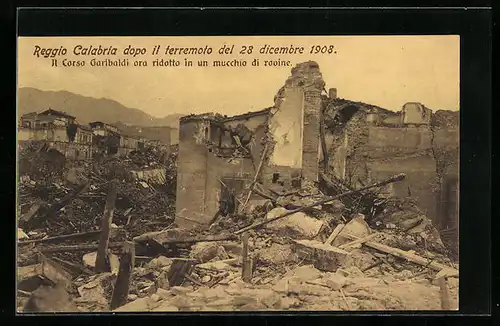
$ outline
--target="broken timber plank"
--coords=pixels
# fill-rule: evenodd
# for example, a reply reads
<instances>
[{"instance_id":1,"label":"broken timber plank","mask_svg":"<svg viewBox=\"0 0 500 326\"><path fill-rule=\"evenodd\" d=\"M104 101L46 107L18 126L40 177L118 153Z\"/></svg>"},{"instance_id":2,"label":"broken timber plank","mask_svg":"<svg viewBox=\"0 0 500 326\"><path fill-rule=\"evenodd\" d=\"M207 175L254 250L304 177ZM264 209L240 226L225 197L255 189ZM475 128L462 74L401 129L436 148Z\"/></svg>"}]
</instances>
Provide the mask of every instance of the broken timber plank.
<instances>
[{"instance_id":1,"label":"broken timber plank","mask_svg":"<svg viewBox=\"0 0 500 326\"><path fill-rule=\"evenodd\" d=\"M442 277L458 277L459 275L459 271L455 269L445 268L447 269L443 269L436 274L435 279L438 279Z\"/></svg>"},{"instance_id":2,"label":"broken timber plank","mask_svg":"<svg viewBox=\"0 0 500 326\"><path fill-rule=\"evenodd\" d=\"M438 279L438 283L440 288L441 304L442 309L445 310L451 310L451 304L449 288L448 289L447 281L445 277L442 277Z\"/></svg>"},{"instance_id":3,"label":"broken timber plank","mask_svg":"<svg viewBox=\"0 0 500 326\"><path fill-rule=\"evenodd\" d=\"M244 282L250 282L252 277L252 272L251 263L249 260L249 252L248 254L249 248L249 244L248 246L249 238L249 233L245 233L242 237L242 278Z\"/></svg>"},{"instance_id":4,"label":"broken timber plank","mask_svg":"<svg viewBox=\"0 0 500 326\"><path fill-rule=\"evenodd\" d=\"M106 261L108 250L109 238L112 221L115 205L117 194L117 187L116 182L112 182L110 186L110 190L108 194L103 215L101 222L101 232L100 237L95 266L95 270L97 273L109 271Z\"/></svg>"},{"instance_id":5,"label":"broken timber plank","mask_svg":"<svg viewBox=\"0 0 500 326\"><path fill-rule=\"evenodd\" d=\"M120 258L119 266L119 270L113 291L110 306L110 310L113 310L127 303L127 299L129 291L131 281L132 277L132 272L135 262L135 244L132 242L125 242L122 249L122 254Z\"/></svg>"},{"instance_id":6,"label":"broken timber plank","mask_svg":"<svg viewBox=\"0 0 500 326\"><path fill-rule=\"evenodd\" d=\"M43 253L66 252L83 251L92 251L98 249L99 245L90 245L87 244L83 245L77 245L57 246L39 249L40 252ZM117 248L121 247L123 243L119 242L115 243L109 243L108 248Z\"/></svg>"},{"instance_id":7,"label":"broken timber plank","mask_svg":"<svg viewBox=\"0 0 500 326\"><path fill-rule=\"evenodd\" d=\"M230 189L219 177L218 180L229 192L230 190ZM239 198L235 196L235 198L242 206L243 204L243 203Z\"/></svg>"},{"instance_id":8,"label":"broken timber plank","mask_svg":"<svg viewBox=\"0 0 500 326\"><path fill-rule=\"evenodd\" d=\"M239 258L232 258L223 260L208 262L200 264L195 265L196 268L207 269L212 269L217 270L223 268L218 268L228 265L232 265L237 264L239 263L241 258L237 257Z\"/></svg>"},{"instance_id":9,"label":"broken timber plank","mask_svg":"<svg viewBox=\"0 0 500 326\"><path fill-rule=\"evenodd\" d=\"M359 244L363 244L364 243L378 235L377 233L373 233L373 234L367 236L353 241L339 246L338 248L341 249L349 249Z\"/></svg>"},{"instance_id":10,"label":"broken timber plank","mask_svg":"<svg viewBox=\"0 0 500 326\"><path fill-rule=\"evenodd\" d=\"M34 277L41 277L44 279L48 280L54 284L60 284L68 289L71 284L71 275L67 272L59 265L53 261L40 254L38 255L40 263L33 265L29 266L21 267L17 269L17 278L18 284Z\"/></svg>"},{"instance_id":11,"label":"broken timber plank","mask_svg":"<svg viewBox=\"0 0 500 326\"><path fill-rule=\"evenodd\" d=\"M57 257L52 257L52 259L58 262L67 266L71 269L79 272L80 273L86 274L88 275L92 275L94 274L92 270L89 269L82 265L66 261Z\"/></svg>"},{"instance_id":12,"label":"broken timber plank","mask_svg":"<svg viewBox=\"0 0 500 326\"><path fill-rule=\"evenodd\" d=\"M254 185L252 189L253 191L254 192L260 196L266 199L268 199L272 201L274 203L276 202L276 198L273 197L269 195L264 193L264 192L259 189L257 189L257 185L261 185L258 183L254 184Z\"/></svg>"},{"instance_id":13,"label":"broken timber plank","mask_svg":"<svg viewBox=\"0 0 500 326\"><path fill-rule=\"evenodd\" d=\"M70 203L74 199L82 194L88 190L90 186L90 183L86 183L75 190L67 195L58 202L50 206L45 214L39 218L40 220L41 221L53 215Z\"/></svg>"},{"instance_id":14,"label":"broken timber plank","mask_svg":"<svg viewBox=\"0 0 500 326\"><path fill-rule=\"evenodd\" d=\"M168 280L170 286L180 286L184 282L186 274L191 274L192 269L194 265L194 262L189 260L174 260L167 274Z\"/></svg>"},{"instance_id":15,"label":"broken timber plank","mask_svg":"<svg viewBox=\"0 0 500 326\"><path fill-rule=\"evenodd\" d=\"M258 228L277 220L289 216L306 209L312 208L319 205L325 204L334 200L353 194L367 190L372 188L381 187L385 185L403 180L406 177L404 173L394 175L394 176L383 181L375 183L371 185L355 190L346 192L311 204L292 210L268 220L245 227L235 232L234 234L238 235L248 231L252 229Z\"/></svg>"},{"instance_id":16,"label":"broken timber plank","mask_svg":"<svg viewBox=\"0 0 500 326\"><path fill-rule=\"evenodd\" d=\"M405 259L414 263L431 268L432 269L438 271L445 269L452 271L456 270L446 265L427 259L412 253L407 252L398 248L395 248L375 242L368 241L362 244L385 253L387 253L400 258ZM342 236L351 240L357 240L361 238L348 234L342 235Z\"/></svg>"},{"instance_id":17,"label":"broken timber plank","mask_svg":"<svg viewBox=\"0 0 500 326\"><path fill-rule=\"evenodd\" d=\"M41 262L41 275L53 282L55 284L61 284L68 288L70 287L71 283L71 275L67 272L58 264L39 253L39 259Z\"/></svg>"},{"instance_id":18,"label":"broken timber plank","mask_svg":"<svg viewBox=\"0 0 500 326\"><path fill-rule=\"evenodd\" d=\"M136 242L144 242L153 239L157 241L162 245L167 244L187 243L210 242L228 240L232 240L237 238L234 234L226 235L212 235L201 237L176 238L174 234L168 232L169 230L164 231L154 232L139 236L132 239Z\"/></svg>"},{"instance_id":19,"label":"broken timber plank","mask_svg":"<svg viewBox=\"0 0 500 326\"><path fill-rule=\"evenodd\" d=\"M325 242L325 244L331 244L342 230L345 226L345 224L338 224L334 230Z\"/></svg>"},{"instance_id":20,"label":"broken timber plank","mask_svg":"<svg viewBox=\"0 0 500 326\"><path fill-rule=\"evenodd\" d=\"M70 239L87 238L87 237L91 238L100 234L102 232L100 231L89 231L91 232L86 232L70 234L51 237L47 238L31 240L20 241L18 242L21 246L21 244L40 243L53 243Z\"/></svg>"}]
</instances>

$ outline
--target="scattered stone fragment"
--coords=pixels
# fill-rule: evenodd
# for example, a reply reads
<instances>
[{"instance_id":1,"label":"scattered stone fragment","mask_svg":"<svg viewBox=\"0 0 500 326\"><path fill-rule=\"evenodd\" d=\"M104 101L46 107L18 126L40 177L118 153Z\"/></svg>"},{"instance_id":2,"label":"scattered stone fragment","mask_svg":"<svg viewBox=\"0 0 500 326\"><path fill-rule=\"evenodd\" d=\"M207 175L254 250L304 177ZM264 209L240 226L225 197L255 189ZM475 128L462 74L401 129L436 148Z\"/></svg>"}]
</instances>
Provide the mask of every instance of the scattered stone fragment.
<instances>
[{"instance_id":1,"label":"scattered stone fragment","mask_svg":"<svg viewBox=\"0 0 500 326\"><path fill-rule=\"evenodd\" d=\"M112 311L117 312L139 312L150 311L156 308L160 305L160 302L156 302L150 298L148 297L143 297L145 298L140 298L131 302L128 303Z\"/></svg>"},{"instance_id":2,"label":"scattered stone fragment","mask_svg":"<svg viewBox=\"0 0 500 326\"><path fill-rule=\"evenodd\" d=\"M336 273L345 277L360 277L364 276L364 273L358 268L354 266L351 266L347 267L339 268L336 272Z\"/></svg>"},{"instance_id":3,"label":"scattered stone fragment","mask_svg":"<svg viewBox=\"0 0 500 326\"><path fill-rule=\"evenodd\" d=\"M406 280L412 277L413 277L413 273L411 271L407 270L404 270L398 273L393 275L396 279L402 280Z\"/></svg>"},{"instance_id":4,"label":"scattered stone fragment","mask_svg":"<svg viewBox=\"0 0 500 326\"><path fill-rule=\"evenodd\" d=\"M195 259L202 263L208 262L209 261L218 256L219 246L217 243L211 242L202 242L194 244L191 248L190 257Z\"/></svg>"},{"instance_id":5,"label":"scattered stone fragment","mask_svg":"<svg viewBox=\"0 0 500 326\"><path fill-rule=\"evenodd\" d=\"M162 270L159 274L155 281L157 288L165 289L169 289L170 287L170 285L168 279L168 270Z\"/></svg>"},{"instance_id":6,"label":"scattered stone fragment","mask_svg":"<svg viewBox=\"0 0 500 326\"><path fill-rule=\"evenodd\" d=\"M377 260L377 258L369 252L365 250L361 249L354 249L349 251L350 255L346 255L341 258L341 266L345 268L348 267L354 266L362 270L374 265Z\"/></svg>"},{"instance_id":7,"label":"scattered stone fragment","mask_svg":"<svg viewBox=\"0 0 500 326\"><path fill-rule=\"evenodd\" d=\"M313 265L306 265L295 268L293 271L293 275L298 278L303 282L307 281L311 281L319 278L320 276L320 271L316 269Z\"/></svg>"},{"instance_id":8,"label":"scattered stone fragment","mask_svg":"<svg viewBox=\"0 0 500 326\"><path fill-rule=\"evenodd\" d=\"M152 301L153 301L157 302L163 299L159 296L159 295L155 293L156 294L151 295L151 297L150 297Z\"/></svg>"},{"instance_id":9,"label":"scattered stone fragment","mask_svg":"<svg viewBox=\"0 0 500 326\"><path fill-rule=\"evenodd\" d=\"M82 259L83 262L85 266L94 269L97 255L97 252L91 252L86 254L85 254ZM110 264L111 270L116 272L117 274L117 270L119 267L119 257L111 253L108 253L108 260Z\"/></svg>"},{"instance_id":10,"label":"scattered stone fragment","mask_svg":"<svg viewBox=\"0 0 500 326\"><path fill-rule=\"evenodd\" d=\"M281 296L278 294L274 292L272 292L268 295L263 297L264 298L259 298L259 301L263 303L266 307L274 309L278 309L281 308Z\"/></svg>"},{"instance_id":11,"label":"scattered stone fragment","mask_svg":"<svg viewBox=\"0 0 500 326\"><path fill-rule=\"evenodd\" d=\"M150 261L150 262L146 264L146 268L155 269L172 266L171 265L173 261L173 260L164 256L158 256Z\"/></svg>"},{"instance_id":12,"label":"scattered stone fragment","mask_svg":"<svg viewBox=\"0 0 500 326\"><path fill-rule=\"evenodd\" d=\"M267 309L267 307L263 304L257 301L241 306L239 309L239 310L244 311L262 311Z\"/></svg>"},{"instance_id":13,"label":"scattered stone fragment","mask_svg":"<svg viewBox=\"0 0 500 326\"><path fill-rule=\"evenodd\" d=\"M168 302L164 302L166 303L163 303L159 306L153 309L153 311L160 312L174 312L179 311L179 308L176 307L172 305Z\"/></svg>"},{"instance_id":14,"label":"scattered stone fragment","mask_svg":"<svg viewBox=\"0 0 500 326\"><path fill-rule=\"evenodd\" d=\"M285 296L286 297L281 297L281 308L286 310L287 309L293 308L298 306L300 305L300 301L296 298L295 297Z\"/></svg>"},{"instance_id":15,"label":"scattered stone fragment","mask_svg":"<svg viewBox=\"0 0 500 326\"><path fill-rule=\"evenodd\" d=\"M173 295L170 291L160 288L158 288L156 292L156 295L160 296L163 299L171 298Z\"/></svg>"},{"instance_id":16,"label":"scattered stone fragment","mask_svg":"<svg viewBox=\"0 0 500 326\"><path fill-rule=\"evenodd\" d=\"M28 235L21 229L19 227L17 230L17 236L18 240L29 239Z\"/></svg>"},{"instance_id":17,"label":"scattered stone fragment","mask_svg":"<svg viewBox=\"0 0 500 326\"><path fill-rule=\"evenodd\" d=\"M266 228L273 230L281 234L300 239L311 239L317 235L323 225L322 221L310 217L304 213L299 212L282 219L277 220L266 225ZM267 213L266 218L268 220L283 214L289 211L282 207L278 207Z\"/></svg>"},{"instance_id":18,"label":"scattered stone fragment","mask_svg":"<svg viewBox=\"0 0 500 326\"><path fill-rule=\"evenodd\" d=\"M104 273L99 275L94 279L88 283L78 287L78 292L83 301L84 300L88 302L93 302L104 305L107 305L108 301L108 293L107 288L113 286L116 276L109 273Z\"/></svg>"},{"instance_id":19,"label":"scattered stone fragment","mask_svg":"<svg viewBox=\"0 0 500 326\"><path fill-rule=\"evenodd\" d=\"M336 247L353 241L342 236L345 234L349 234L355 236L359 238L363 238L371 234L371 230L367 223L366 224L365 218L363 214L359 214L348 222L339 234L331 244L331 245Z\"/></svg>"},{"instance_id":20,"label":"scattered stone fragment","mask_svg":"<svg viewBox=\"0 0 500 326\"><path fill-rule=\"evenodd\" d=\"M287 262L293 262L298 260L297 256L292 250L291 245L283 245L275 243L271 243L273 244L268 248L262 249L259 254L259 258L263 261L269 263L278 265Z\"/></svg>"},{"instance_id":21,"label":"scattered stone fragment","mask_svg":"<svg viewBox=\"0 0 500 326\"><path fill-rule=\"evenodd\" d=\"M328 273L324 278L325 284L334 290L339 290L346 284L347 280L347 278L339 274L335 273Z\"/></svg>"},{"instance_id":22,"label":"scattered stone fragment","mask_svg":"<svg viewBox=\"0 0 500 326\"><path fill-rule=\"evenodd\" d=\"M189 292L193 290L192 289L180 286L175 286L170 289L171 293L178 296L183 295L184 295Z\"/></svg>"},{"instance_id":23,"label":"scattered stone fragment","mask_svg":"<svg viewBox=\"0 0 500 326\"><path fill-rule=\"evenodd\" d=\"M334 271L341 266L341 264L345 256L351 254L348 252L318 241L316 240L294 240L294 250L297 255L298 259L302 260L306 262L313 263L316 268L325 271Z\"/></svg>"}]
</instances>

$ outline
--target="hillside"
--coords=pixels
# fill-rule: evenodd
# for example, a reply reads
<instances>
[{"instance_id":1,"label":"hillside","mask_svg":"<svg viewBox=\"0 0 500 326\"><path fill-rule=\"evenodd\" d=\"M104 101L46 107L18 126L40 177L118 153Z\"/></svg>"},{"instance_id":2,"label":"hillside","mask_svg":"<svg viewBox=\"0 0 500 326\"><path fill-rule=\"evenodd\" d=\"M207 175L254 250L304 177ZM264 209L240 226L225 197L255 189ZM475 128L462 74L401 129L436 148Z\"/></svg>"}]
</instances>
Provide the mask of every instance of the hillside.
<instances>
[{"instance_id":1,"label":"hillside","mask_svg":"<svg viewBox=\"0 0 500 326\"><path fill-rule=\"evenodd\" d=\"M84 96L65 91L44 91L29 87L19 88L18 95L18 109L19 115L35 111L39 112L51 108L59 111L63 111L76 117L80 123L88 123L94 121L100 121L108 123L112 123L121 122L126 124L142 126L166 126L174 128L178 128L178 124L179 118L185 114L174 114L166 116L162 118L156 118L136 108L129 108L113 100L104 98L98 99Z\"/></svg>"}]
</instances>

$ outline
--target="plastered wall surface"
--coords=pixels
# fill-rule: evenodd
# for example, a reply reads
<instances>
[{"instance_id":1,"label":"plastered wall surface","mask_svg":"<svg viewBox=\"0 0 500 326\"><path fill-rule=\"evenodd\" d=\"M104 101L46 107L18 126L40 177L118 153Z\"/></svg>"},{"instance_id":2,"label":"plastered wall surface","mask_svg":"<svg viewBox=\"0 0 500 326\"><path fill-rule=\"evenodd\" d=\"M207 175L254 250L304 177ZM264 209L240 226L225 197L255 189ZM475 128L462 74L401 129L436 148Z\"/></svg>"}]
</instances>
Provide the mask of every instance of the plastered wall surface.
<instances>
[{"instance_id":1,"label":"plastered wall surface","mask_svg":"<svg viewBox=\"0 0 500 326\"><path fill-rule=\"evenodd\" d=\"M206 176L207 154L208 150L203 143L203 137L199 134L207 125L198 121L191 121L180 125L178 163L177 186L176 209L176 224L182 227L190 227L194 223L182 218L183 216L193 220L203 219L204 213Z\"/></svg>"},{"instance_id":2,"label":"plastered wall surface","mask_svg":"<svg viewBox=\"0 0 500 326\"><path fill-rule=\"evenodd\" d=\"M287 87L284 91L284 98L279 107L275 111L273 115L270 119L269 127L269 131L275 143L273 152L270 156L270 164L277 166L287 166L293 168L302 168L302 152L303 148L302 143L304 112L303 108L304 104L304 95L302 89L295 87Z\"/></svg>"}]
</instances>

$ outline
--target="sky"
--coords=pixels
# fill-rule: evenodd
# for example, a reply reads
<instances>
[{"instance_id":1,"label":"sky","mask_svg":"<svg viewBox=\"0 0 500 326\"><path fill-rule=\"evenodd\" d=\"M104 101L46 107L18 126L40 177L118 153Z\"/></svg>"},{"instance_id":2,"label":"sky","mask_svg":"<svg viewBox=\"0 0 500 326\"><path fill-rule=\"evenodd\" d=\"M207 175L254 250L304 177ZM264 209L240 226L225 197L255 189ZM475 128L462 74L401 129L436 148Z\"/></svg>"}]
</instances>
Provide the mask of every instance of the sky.
<instances>
[{"instance_id":1,"label":"sky","mask_svg":"<svg viewBox=\"0 0 500 326\"><path fill-rule=\"evenodd\" d=\"M262 109L273 105L273 97L291 73L291 68L298 63L311 60L318 62L327 89L336 87L339 97L371 104L398 112L405 102L420 102L433 110L442 109L459 110L459 36L447 35L443 36L271 36L251 37L246 36L188 37L39 37L35 38L19 37L18 42L18 87L29 87L54 91L64 90L89 97L113 99L128 107L139 109L157 118L176 113L191 113L218 112L229 115L239 114ZM116 56L75 56L72 51L76 45L107 48L111 46L119 49ZM166 55L163 50L167 47L211 47L214 51L209 55ZM283 54L264 55L255 53L266 44L272 46L283 46L304 47L304 53L291 55ZM58 57L58 67L51 66L52 59L34 55L36 45L42 48L65 48L68 54ZM219 60L247 60L247 67L197 67L197 61L203 59L208 61ZM130 67L92 67L89 62L91 58L129 59ZM147 67L135 67L133 57L124 55L122 50L130 45L135 48L146 48L147 54L134 57L149 62ZM152 61L156 59L173 59L181 61L180 67L152 67ZM336 53L308 54L313 45L326 46L333 45ZM262 65L265 60L291 61L292 67L266 67ZM86 60L85 67L65 67L61 65L63 60ZM218 55L218 48L225 46L235 46L232 54ZM254 46L252 54L238 54L241 48L250 45ZM158 55L151 53L154 45L160 45L161 49ZM185 58L193 61L193 67L182 66ZM257 68L250 64L254 58L259 58L260 64Z\"/></svg>"}]
</instances>

